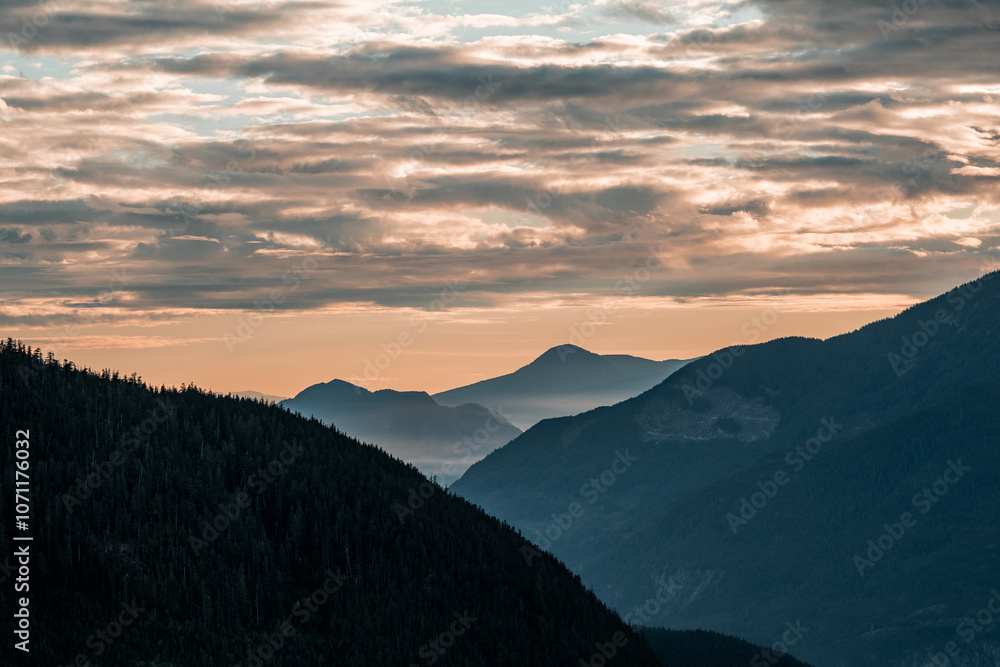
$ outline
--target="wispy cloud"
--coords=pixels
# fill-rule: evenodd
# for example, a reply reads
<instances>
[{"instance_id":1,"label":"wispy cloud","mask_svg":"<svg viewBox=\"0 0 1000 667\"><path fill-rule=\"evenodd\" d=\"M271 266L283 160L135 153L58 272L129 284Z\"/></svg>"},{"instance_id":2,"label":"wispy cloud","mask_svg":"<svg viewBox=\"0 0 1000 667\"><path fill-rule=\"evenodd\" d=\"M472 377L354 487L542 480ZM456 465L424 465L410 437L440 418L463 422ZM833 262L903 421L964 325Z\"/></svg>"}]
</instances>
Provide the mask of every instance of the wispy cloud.
<instances>
[{"instance_id":1,"label":"wispy cloud","mask_svg":"<svg viewBox=\"0 0 1000 667\"><path fill-rule=\"evenodd\" d=\"M964 275L1000 246L999 86L993 61L999 16L996 2L925 3L903 20L884 2L803 0L669 3L617 1L508 14L450 14L424 4L327 2L142 2L50 0L36 23L39 4L20 0L4 7L0 34L13 33L1 75L0 262L5 322L39 324L74 317L117 267L131 275L127 298L116 296L114 317L243 310L308 256L324 263L281 308L290 311L370 305L392 308L420 307L446 279L460 276L469 286L468 306L500 305L538 294L579 303L604 297L607 284L652 244L663 246L669 268L643 288L650 298L738 300L756 289L793 286L816 294L897 295L932 289L923 278L931 261L945 282ZM33 59L42 69L20 74Z\"/></svg>"}]
</instances>

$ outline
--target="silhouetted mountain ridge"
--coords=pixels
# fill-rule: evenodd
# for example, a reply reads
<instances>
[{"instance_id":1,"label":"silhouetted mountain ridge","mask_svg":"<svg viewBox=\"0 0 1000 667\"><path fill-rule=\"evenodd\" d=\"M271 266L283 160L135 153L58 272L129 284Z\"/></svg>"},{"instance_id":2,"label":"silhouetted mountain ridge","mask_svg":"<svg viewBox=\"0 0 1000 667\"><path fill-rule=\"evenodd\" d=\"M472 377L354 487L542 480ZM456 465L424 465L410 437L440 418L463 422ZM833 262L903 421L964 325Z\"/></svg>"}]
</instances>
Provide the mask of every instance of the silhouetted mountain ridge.
<instances>
[{"instance_id":1,"label":"silhouetted mountain ridge","mask_svg":"<svg viewBox=\"0 0 1000 667\"><path fill-rule=\"evenodd\" d=\"M294 400L297 405L315 401L318 407L324 407L328 401L334 401L340 404L366 406L376 404L387 406L413 406L434 407L438 405L428 393L421 391L400 391L389 389L382 389L373 392L367 389L339 379L335 379L331 381L310 386L285 402L289 403Z\"/></svg>"},{"instance_id":2,"label":"silhouetted mountain ridge","mask_svg":"<svg viewBox=\"0 0 1000 667\"><path fill-rule=\"evenodd\" d=\"M543 419L575 414L602 405L610 405L636 395L659 383L688 362L677 360L657 361L626 355L598 355L575 345L568 344L552 347L528 364L511 373L436 394L433 398L442 405L458 405L464 403L476 403L504 413L511 422L525 428Z\"/></svg>"},{"instance_id":3,"label":"silhouetted mountain ridge","mask_svg":"<svg viewBox=\"0 0 1000 667\"><path fill-rule=\"evenodd\" d=\"M542 667L613 663L633 667L665 667L666 663L554 557L540 553L524 558L525 541L515 531L420 475L413 467L327 427L259 399L208 394L192 386L175 389L147 387L140 378L106 370L99 375L9 340L0 342L0 418L29 443L32 499L31 531L30 653L16 653L10 641L0 651L8 664L44 665L59 664L153 667L180 665L382 665L415 664L469 667L503 664ZM686 632L657 637L657 651L685 658L672 667L734 667L732 649L747 650L740 640ZM0 524L0 562L7 571L13 558L6 525ZM14 478L15 448L7 448L1 459L4 485ZM15 601L0 592L0 613L12 617ZM121 623L123 606L134 613Z\"/></svg>"},{"instance_id":4,"label":"silhouetted mountain ridge","mask_svg":"<svg viewBox=\"0 0 1000 667\"><path fill-rule=\"evenodd\" d=\"M521 431L502 416L479 405L471 404L449 407L438 405L427 392L384 389L373 392L338 379L308 387L293 398L282 402L281 406L306 416L314 417L350 436L381 446L391 453L415 465L428 476L435 476L445 485L456 479L475 461L519 435Z\"/></svg>"},{"instance_id":5,"label":"silhouetted mountain ridge","mask_svg":"<svg viewBox=\"0 0 1000 667\"><path fill-rule=\"evenodd\" d=\"M0 419L31 444L31 652L15 656L12 640L0 647L5 664L89 664L134 666L265 664L279 666L327 664L367 666L407 664L573 666L611 645L620 664L655 667L665 664L646 643L581 585L578 578L548 554L526 563L516 531L428 481L411 466L313 421L257 400L209 395L194 388L156 389L107 370L100 375L55 361L10 340L0 343ZM123 602L136 613L101 643L94 634L121 617ZM14 446L2 453L4 488L14 489ZM14 560L6 523L0 527L0 563ZM0 595L0 613L12 619L15 602L6 585ZM402 521L397 505L415 507Z\"/></svg>"},{"instance_id":6,"label":"silhouetted mountain ridge","mask_svg":"<svg viewBox=\"0 0 1000 667\"><path fill-rule=\"evenodd\" d=\"M948 523L923 522L938 538L909 553L935 583L925 595L917 570L895 579L891 567L879 568L872 576L878 597L853 605L860 579L847 552L861 550L879 525L906 510L882 499L910 486L972 445L986 478L999 479L996 384L1000 383L1000 280L994 272L887 319L829 339L785 338L754 346L726 348L692 362L649 391L620 404L541 423L471 468L452 489L522 530L526 536L565 560L601 598L625 614L648 598L665 579L676 583L677 593L659 609L651 623L731 632L765 644L790 614L819 614L819 627L802 646L801 656L821 665L898 665L927 649L926 628L908 628L901 620L912 610L942 605L958 619L989 593L989 562L1000 562L996 529L1000 491L966 482L961 493L982 494L966 514L942 512ZM802 474L801 487L791 482L765 507L776 522L771 532L760 532L768 522L758 516L734 536L727 518L778 471ZM878 647L857 638L873 627L896 628L893 642ZM586 510L569 528L556 530L574 501ZM822 568L832 554L843 554L845 571L834 576ZM823 446L814 461L796 452L810 442ZM974 556L976 540L959 537L986 530L982 554ZM617 454L625 452L635 465L613 468ZM889 471L900 466L913 472L890 483ZM984 657L990 650L983 632L975 649ZM792 488L814 491L808 498L797 497ZM831 542L826 525L838 526ZM896 453L911 452L904 462Z\"/></svg>"}]
</instances>

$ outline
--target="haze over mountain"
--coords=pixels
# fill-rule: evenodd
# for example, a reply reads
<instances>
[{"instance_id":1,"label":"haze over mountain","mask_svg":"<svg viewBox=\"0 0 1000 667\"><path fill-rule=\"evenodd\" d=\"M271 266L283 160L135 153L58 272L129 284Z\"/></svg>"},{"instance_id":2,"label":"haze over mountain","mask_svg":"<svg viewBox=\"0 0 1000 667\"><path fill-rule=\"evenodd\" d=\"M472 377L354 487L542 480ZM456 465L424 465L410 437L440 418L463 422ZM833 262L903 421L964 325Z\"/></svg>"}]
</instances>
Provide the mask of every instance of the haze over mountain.
<instances>
[{"instance_id":1,"label":"haze over mountain","mask_svg":"<svg viewBox=\"0 0 1000 667\"><path fill-rule=\"evenodd\" d=\"M272 403L279 403L289 398L290 397L267 394L256 391L248 390L244 391L234 392L237 397L257 399Z\"/></svg>"},{"instance_id":2,"label":"haze over mountain","mask_svg":"<svg viewBox=\"0 0 1000 667\"><path fill-rule=\"evenodd\" d=\"M789 622L809 629L795 653L821 667L920 666L949 649L961 653L950 665L1000 665L1000 619L997 568L1000 557L1000 349L1000 273L994 272L890 318L826 340L785 338L754 346L726 348L689 364L660 385L631 400L576 416L544 421L472 467L452 489L520 530L530 539L563 559L599 596L635 624L717 630L769 645Z\"/></svg>"},{"instance_id":3,"label":"haze over mountain","mask_svg":"<svg viewBox=\"0 0 1000 667\"><path fill-rule=\"evenodd\" d=\"M256 401L209 395L194 389L152 389L117 373L91 374L9 342L0 344L0 412L5 426L24 428L32 456L31 652L27 663L15 659L11 640L2 645L3 664L69 664L129 665L335 664L372 665L440 664L444 665L573 664L622 632L616 652L626 662L653 667L664 663L553 558L540 554L527 563L515 532L426 480L413 467L307 419ZM94 635L120 617L122 602L136 612L105 641ZM15 605L9 581L0 595L0 613L11 619ZM14 447L4 450L4 483L14 478ZM14 558L9 538L0 540L0 563ZM415 508L401 519L398 507Z\"/></svg>"},{"instance_id":4,"label":"haze over mountain","mask_svg":"<svg viewBox=\"0 0 1000 667\"><path fill-rule=\"evenodd\" d=\"M0 418L20 443L0 456L4 488L20 488L32 506L19 536L31 535L31 542L12 542L6 521L0 528L0 577L30 582L30 603L15 600L10 580L0 590L0 612L7 620L28 603L25 653L6 640L0 648L2 664L152 667L183 665L295 666L306 665L439 665L449 667L621 665L631 667L666 667L667 663L553 556L536 551L515 531L420 475L414 467L320 424L258 400L204 393L193 386L176 389L147 387L140 378L106 370L99 375L9 339L0 342ZM706 637L703 633L656 633L658 652L684 659L668 663L673 667L735 667L731 657L753 649L735 638ZM13 484L16 470L31 478L30 491ZM4 517L14 497L3 494Z\"/></svg>"},{"instance_id":5,"label":"haze over mountain","mask_svg":"<svg viewBox=\"0 0 1000 667\"><path fill-rule=\"evenodd\" d=\"M690 361L676 360L657 361L626 355L598 355L575 345L567 344L551 348L530 363L509 374L435 394L433 398L442 405L456 406L465 403L476 403L502 413L510 422L524 430L543 419L572 415L604 405L611 405L637 395L661 382Z\"/></svg>"},{"instance_id":6,"label":"haze over mountain","mask_svg":"<svg viewBox=\"0 0 1000 667\"><path fill-rule=\"evenodd\" d=\"M312 385L290 399L280 402L281 406L306 416L312 416L350 436L379 446L394 455L413 464L428 476L436 476L440 483L447 484L457 479L473 463L520 434L522 430L511 424L502 416L480 405L470 404L448 407L440 405L425 392L411 391L403 392L386 389L373 392L342 380Z\"/></svg>"}]
</instances>

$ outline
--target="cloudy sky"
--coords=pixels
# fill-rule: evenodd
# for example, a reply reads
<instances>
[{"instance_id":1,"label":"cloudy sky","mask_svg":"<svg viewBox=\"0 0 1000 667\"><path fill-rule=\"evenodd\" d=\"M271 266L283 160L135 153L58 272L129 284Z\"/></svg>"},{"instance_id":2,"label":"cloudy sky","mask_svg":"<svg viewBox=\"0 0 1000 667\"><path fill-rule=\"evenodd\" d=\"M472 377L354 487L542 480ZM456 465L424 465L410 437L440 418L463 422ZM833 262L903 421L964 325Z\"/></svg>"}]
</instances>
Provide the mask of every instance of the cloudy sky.
<instances>
[{"instance_id":1,"label":"cloudy sky","mask_svg":"<svg viewBox=\"0 0 1000 667\"><path fill-rule=\"evenodd\" d=\"M996 267L1000 253L1000 6L997 0L710 0L561 2L488 1L4 0L0 22L0 331L86 365L136 371L153 382L290 395L312 383L339 377L373 388L439 390L512 370L550 346L571 341L598 352L685 359L730 344L794 334L828 337L884 316Z\"/></svg>"}]
</instances>

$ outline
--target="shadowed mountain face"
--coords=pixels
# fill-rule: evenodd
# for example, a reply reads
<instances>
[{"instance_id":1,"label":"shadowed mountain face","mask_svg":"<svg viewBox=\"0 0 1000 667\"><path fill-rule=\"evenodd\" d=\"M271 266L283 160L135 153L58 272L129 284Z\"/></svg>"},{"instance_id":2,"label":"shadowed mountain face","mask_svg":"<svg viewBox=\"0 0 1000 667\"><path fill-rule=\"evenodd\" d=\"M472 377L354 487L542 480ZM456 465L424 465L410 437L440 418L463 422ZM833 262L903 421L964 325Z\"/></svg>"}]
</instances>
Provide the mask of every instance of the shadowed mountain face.
<instances>
[{"instance_id":1,"label":"shadowed mountain face","mask_svg":"<svg viewBox=\"0 0 1000 667\"><path fill-rule=\"evenodd\" d=\"M1000 274L993 273L888 319L826 341L793 337L750 347L728 348L691 363L654 389L623 403L572 417L544 421L471 468L452 490L520 529L530 539L565 560L601 598L634 623L725 631L768 646L781 639L789 623L801 630L794 654L819 666L856 667L875 665L921 667L952 653L950 665L997 665L1000 652L1000 613L979 611L1000 605L996 564L1000 561L1000 385Z\"/></svg>"},{"instance_id":2,"label":"shadowed mountain face","mask_svg":"<svg viewBox=\"0 0 1000 667\"><path fill-rule=\"evenodd\" d=\"M106 370L100 377L9 341L0 341L0 420L10 441L0 458L3 486L0 558L5 580L0 599L0 615L13 620L18 596L11 594L20 562L30 582L29 654L15 649L10 633L0 649L0 665L98 665L109 667L342 665L356 667L417 664L460 667L576 665L611 653L617 665L664 667L664 661L558 561L546 553L523 557L524 540L515 531L427 480L412 467L318 423L256 400L209 395L190 387L182 390L154 389ZM12 542L15 470L30 476L29 542ZM31 550L25 561L14 552Z\"/></svg>"},{"instance_id":3,"label":"shadowed mountain face","mask_svg":"<svg viewBox=\"0 0 1000 667\"><path fill-rule=\"evenodd\" d=\"M639 394L660 383L688 362L676 360L656 361L625 355L598 355L577 346L568 344L552 348L527 365L509 374L436 394L432 397L441 405L459 405L465 403L476 403L502 413L512 423L523 429L528 428L543 419L572 415L604 405L611 405Z\"/></svg>"},{"instance_id":4,"label":"shadowed mountain face","mask_svg":"<svg viewBox=\"0 0 1000 667\"><path fill-rule=\"evenodd\" d=\"M663 656L670 665L690 667L809 667L778 647L783 653L778 653L771 647L759 647L738 638L707 631L680 631L657 628L643 628L642 634L654 649ZM794 640L796 632L800 630L793 625L785 630L789 631L789 638Z\"/></svg>"},{"instance_id":5,"label":"shadowed mountain face","mask_svg":"<svg viewBox=\"0 0 1000 667\"><path fill-rule=\"evenodd\" d=\"M511 424L502 416L479 405L466 404L455 407L440 406L426 392L401 392L386 389L372 392L341 380L334 380L307 388L293 398L282 402L281 406L306 416L312 416L350 436L378 445L398 457L413 464L428 476L437 476L439 483L447 484L455 480L473 463L520 434L521 430Z\"/></svg>"}]
</instances>

